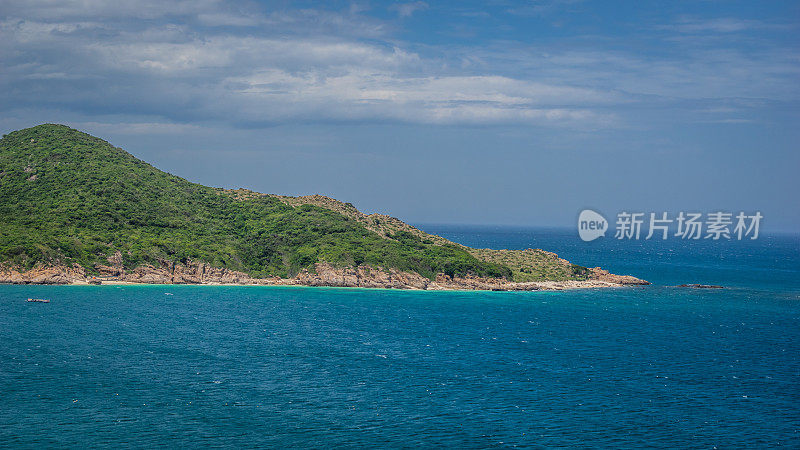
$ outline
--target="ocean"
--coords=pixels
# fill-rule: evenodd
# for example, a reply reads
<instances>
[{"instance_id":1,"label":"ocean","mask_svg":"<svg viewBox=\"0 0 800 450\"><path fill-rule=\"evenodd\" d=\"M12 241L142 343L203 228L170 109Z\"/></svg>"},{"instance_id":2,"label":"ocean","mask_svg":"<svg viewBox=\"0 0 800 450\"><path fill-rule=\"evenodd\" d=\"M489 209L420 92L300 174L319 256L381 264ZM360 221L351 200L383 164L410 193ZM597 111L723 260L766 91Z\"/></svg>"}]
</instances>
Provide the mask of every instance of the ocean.
<instances>
[{"instance_id":1,"label":"ocean","mask_svg":"<svg viewBox=\"0 0 800 450\"><path fill-rule=\"evenodd\" d=\"M739 448L800 448L800 235L765 235L755 241L580 241L574 230L420 225L425 230L471 246L514 249L543 248L581 265L600 267L652 281L652 286L555 292L422 292L339 288L180 286L0 286L0 447L280 447L335 448L391 447L510 448L588 447ZM673 286L685 283L720 284L721 290L682 289ZM50 298L50 304L26 303L28 297Z\"/></svg>"}]
</instances>

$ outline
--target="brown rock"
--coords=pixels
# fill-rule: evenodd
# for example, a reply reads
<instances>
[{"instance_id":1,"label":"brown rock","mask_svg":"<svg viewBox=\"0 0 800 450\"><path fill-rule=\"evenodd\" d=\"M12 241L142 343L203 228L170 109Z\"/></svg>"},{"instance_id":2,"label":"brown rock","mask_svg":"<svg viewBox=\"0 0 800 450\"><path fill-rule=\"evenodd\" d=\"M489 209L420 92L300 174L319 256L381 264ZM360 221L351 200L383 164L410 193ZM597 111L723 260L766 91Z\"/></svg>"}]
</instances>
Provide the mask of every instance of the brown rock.
<instances>
[{"instance_id":1,"label":"brown rock","mask_svg":"<svg viewBox=\"0 0 800 450\"><path fill-rule=\"evenodd\" d=\"M599 268L591 269L593 279L581 281L512 282L504 279L467 276L463 277L453 277L439 273L432 281L416 273L367 266L349 267L335 267L326 263L317 263L313 271L303 270L291 279L270 278L256 279L244 273L223 268L217 268L200 261L175 262L161 259L157 265L142 265L131 271L122 270L122 258L118 251L108 259L113 266L101 265L95 267L102 275L116 277L119 281L154 284L238 284L289 285L436 290L555 290L650 284L645 281L629 276L615 275ZM17 268L0 265L0 283L29 284L64 284L87 281L84 269L77 265L37 266L27 271L21 271Z\"/></svg>"},{"instance_id":2,"label":"brown rock","mask_svg":"<svg viewBox=\"0 0 800 450\"><path fill-rule=\"evenodd\" d=\"M124 270L120 268L97 264L95 268L101 276L110 277L118 277L124 274Z\"/></svg>"},{"instance_id":3,"label":"brown rock","mask_svg":"<svg viewBox=\"0 0 800 450\"><path fill-rule=\"evenodd\" d=\"M592 274L591 278L596 280L603 281L615 284L626 285L649 285L649 282L627 275L617 275L609 273L609 272L598 267L590 269Z\"/></svg>"},{"instance_id":4,"label":"brown rock","mask_svg":"<svg viewBox=\"0 0 800 450\"><path fill-rule=\"evenodd\" d=\"M120 251L116 251L115 253L107 258L108 261L113 267L121 269L123 268L123 259L122 255Z\"/></svg>"}]
</instances>

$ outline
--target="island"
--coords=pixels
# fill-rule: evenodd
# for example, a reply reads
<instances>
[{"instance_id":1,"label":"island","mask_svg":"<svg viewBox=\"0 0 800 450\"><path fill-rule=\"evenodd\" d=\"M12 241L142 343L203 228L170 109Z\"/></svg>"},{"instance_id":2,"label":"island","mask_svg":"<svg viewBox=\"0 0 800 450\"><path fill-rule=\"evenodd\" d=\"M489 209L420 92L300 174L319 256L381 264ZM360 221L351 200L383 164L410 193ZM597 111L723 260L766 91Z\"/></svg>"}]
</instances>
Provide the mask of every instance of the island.
<instances>
[{"instance_id":1,"label":"island","mask_svg":"<svg viewBox=\"0 0 800 450\"><path fill-rule=\"evenodd\" d=\"M293 197L203 186L160 170L101 139L63 125L45 124L5 134L0 141L0 283L27 284L98 284L123 283L267 285L288 285L443 290L553 290L650 284L630 275L614 275L605 270L574 265L550 252L538 249L516 250L474 249L423 231L386 214L363 214L351 204L320 195Z\"/></svg>"}]
</instances>

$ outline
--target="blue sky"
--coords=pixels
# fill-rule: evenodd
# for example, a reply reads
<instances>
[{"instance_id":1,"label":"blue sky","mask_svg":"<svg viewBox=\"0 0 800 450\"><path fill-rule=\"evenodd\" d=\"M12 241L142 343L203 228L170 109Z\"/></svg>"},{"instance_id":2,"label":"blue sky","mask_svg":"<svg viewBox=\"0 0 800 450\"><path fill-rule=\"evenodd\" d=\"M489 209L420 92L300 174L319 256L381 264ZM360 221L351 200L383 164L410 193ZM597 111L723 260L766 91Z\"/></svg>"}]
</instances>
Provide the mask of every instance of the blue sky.
<instances>
[{"instance_id":1,"label":"blue sky","mask_svg":"<svg viewBox=\"0 0 800 450\"><path fill-rule=\"evenodd\" d=\"M581 208L590 207L614 216L619 211L762 211L764 229L797 231L800 220L800 147L800 5L796 2L695 1L691 2L607 1L360 2L66 1L5 0L0 7L0 129L4 132L46 122L65 123L106 139L158 167L203 184L295 195L322 193L354 204L366 212L382 212L416 223L465 223L572 226Z\"/></svg>"}]
</instances>

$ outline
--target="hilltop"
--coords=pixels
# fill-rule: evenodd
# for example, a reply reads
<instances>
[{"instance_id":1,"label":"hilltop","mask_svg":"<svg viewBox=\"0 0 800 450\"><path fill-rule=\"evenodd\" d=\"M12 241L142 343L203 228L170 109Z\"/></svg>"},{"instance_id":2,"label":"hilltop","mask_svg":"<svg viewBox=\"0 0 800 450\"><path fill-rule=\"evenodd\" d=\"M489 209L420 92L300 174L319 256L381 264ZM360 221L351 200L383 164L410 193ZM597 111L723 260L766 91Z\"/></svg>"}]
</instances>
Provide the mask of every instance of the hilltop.
<instances>
[{"instance_id":1,"label":"hilltop","mask_svg":"<svg viewBox=\"0 0 800 450\"><path fill-rule=\"evenodd\" d=\"M101 139L63 125L45 124L7 134L0 141L0 282L67 283L102 277L119 281L170 283L257 283L416 288L521 289L547 287L530 283L545 282L611 284L640 282L633 277L616 277L606 272L573 265L544 250L508 251L472 249L426 233L391 216L361 213L353 205L322 196L291 197L263 194L243 189L229 190L204 186L159 170Z\"/></svg>"}]
</instances>

